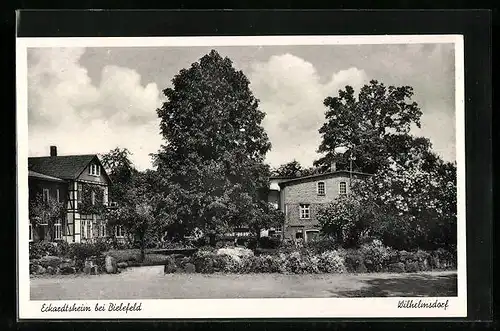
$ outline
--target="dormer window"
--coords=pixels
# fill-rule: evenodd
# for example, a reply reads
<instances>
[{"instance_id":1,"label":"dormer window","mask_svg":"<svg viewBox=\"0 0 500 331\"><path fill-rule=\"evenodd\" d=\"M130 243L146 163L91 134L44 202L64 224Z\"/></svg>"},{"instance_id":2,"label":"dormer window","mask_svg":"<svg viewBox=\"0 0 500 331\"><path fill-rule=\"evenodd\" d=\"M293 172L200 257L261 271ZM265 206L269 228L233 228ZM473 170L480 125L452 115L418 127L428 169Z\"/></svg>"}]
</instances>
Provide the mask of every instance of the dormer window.
<instances>
[{"instance_id":1,"label":"dormer window","mask_svg":"<svg viewBox=\"0 0 500 331\"><path fill-rule=\"evenodd\" d=\"M93 176L100 176L100 169L99 165L95 164L91 164L89 168L89 174Z\"/></svg>"}]
</instances>

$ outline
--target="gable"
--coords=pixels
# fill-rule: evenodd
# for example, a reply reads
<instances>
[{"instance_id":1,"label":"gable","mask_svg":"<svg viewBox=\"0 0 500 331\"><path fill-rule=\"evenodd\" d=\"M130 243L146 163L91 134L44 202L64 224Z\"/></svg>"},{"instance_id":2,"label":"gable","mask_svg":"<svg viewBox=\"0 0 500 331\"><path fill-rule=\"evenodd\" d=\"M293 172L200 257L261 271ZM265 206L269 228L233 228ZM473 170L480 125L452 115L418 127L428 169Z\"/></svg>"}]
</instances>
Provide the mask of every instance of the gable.
<instances>
[{"instance_id":1,"label":"gable","mask_svg":"<svg viewBox=\"0 0 500 331\"><path fill-rule=\"evenodd\" d=\"M89 182L93 182L97 184L102 184L107 185L111 184L111 181L98 157L96 156L92 159L91 159L78 175L77 180ZM93 164L99 168L97 169L94 169L94 172L90 170ZM97 174L95 172L97 170Z\"/></svg>"}]
</instances>

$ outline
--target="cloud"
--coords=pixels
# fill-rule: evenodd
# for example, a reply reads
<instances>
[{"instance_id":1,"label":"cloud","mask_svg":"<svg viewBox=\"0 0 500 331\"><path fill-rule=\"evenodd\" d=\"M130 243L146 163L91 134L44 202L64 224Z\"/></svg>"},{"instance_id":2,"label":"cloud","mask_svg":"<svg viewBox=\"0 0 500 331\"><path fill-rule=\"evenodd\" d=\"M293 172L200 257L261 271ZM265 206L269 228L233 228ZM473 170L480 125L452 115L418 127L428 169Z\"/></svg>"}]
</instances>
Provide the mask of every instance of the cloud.
<instances>
[{"instance_id":1,"label":"cloud","mask_svg":"<svg viewBox=\"0 0 500 331\"><path fill-rule=\"evenodd\" d=\"M273 167L295 159L305 166L311 166L313 161L318 158L317 151L321 138L318 131L324 122L324 116L325 108L322 101L328 96L335 94L346 85L350 85L357 90L368 81L366 73L362 70L352 67L332 73L328 81L322 82L318 73L313 65L299 57L288 54L271 56L268 61L255 63L252 67L248 76L251 83L251 88L255 95L260 101L260 109L266 113L263 125L267 131L273 147L267 156L267 160Z\"/></svg>"},{"instance_id":2,"label":"cloud","mask_svg":"<svg viewBox=\"0 0 500 331\"><path fill-rule=\"evenodd\" d=\"M132 69L115 66L105 66L102 70L99 85L93 84L86 70L79 62L86 49L81 48L42 48L44 49L29 49L28 82L29 151L32 156L46 156L50 145L57 145L60 154L104 153L115 147L126 147L133 153L132 160L139 169L151 167L149 153L156 152L162 142L159 132L159 121L155 111L161 104L160 93L155 83L142 84L140 75Z\"/></svg>"}]
</instances>

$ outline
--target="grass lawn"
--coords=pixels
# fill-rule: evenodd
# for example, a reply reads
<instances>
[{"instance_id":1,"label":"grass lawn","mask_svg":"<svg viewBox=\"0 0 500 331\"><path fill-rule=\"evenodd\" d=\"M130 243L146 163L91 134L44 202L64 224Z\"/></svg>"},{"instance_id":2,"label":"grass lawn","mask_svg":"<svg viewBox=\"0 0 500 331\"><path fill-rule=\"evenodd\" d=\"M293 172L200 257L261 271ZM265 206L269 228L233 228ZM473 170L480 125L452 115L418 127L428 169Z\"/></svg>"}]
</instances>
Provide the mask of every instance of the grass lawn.
<instances>
[{"instance_id":1,"label":"grass lawn","mask_svg":"<svg viewBox=\"0 0 500 331\"><path fill-rule=\"evenodd\" d=\"M81 275L56 276L31 278L30 283L31 300L69 300L73 299L92 300L121 299L188 299L219 298L295 298L318 297L379 297L402 296L457 296L457 277L455 271L406 274L324 274L302 275L266 274L171 274L164 275L162 266L145 267L129 268L117 275L104 274L95 276Z\"/></svg>"}]
</instances>

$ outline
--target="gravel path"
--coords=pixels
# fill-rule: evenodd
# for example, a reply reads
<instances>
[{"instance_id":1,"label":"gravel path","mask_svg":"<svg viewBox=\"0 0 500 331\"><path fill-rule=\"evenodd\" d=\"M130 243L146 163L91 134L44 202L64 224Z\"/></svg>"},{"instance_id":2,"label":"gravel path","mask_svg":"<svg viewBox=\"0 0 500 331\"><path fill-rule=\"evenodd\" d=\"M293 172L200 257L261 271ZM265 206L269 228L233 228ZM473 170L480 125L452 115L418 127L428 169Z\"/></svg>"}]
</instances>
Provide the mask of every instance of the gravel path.
<instances>
[{"instance_id":1,"label":"gravel path","mask_svg":"<svg viewBox=\"0 0 500 331\"><path fill-rule=\"evenodd\" d=\"M265 274L163 274L163 266L147 267L130 268L117 275L104 274L95 276L79 275L34 277L30 279L31 300L85 299L90 300L123 299L160 299L247 298L295 298L318 297L376 297L399 296L457 296L457 277L454 271L407 274L339 274L299 275Z\"/></svg>"}]
</instances>

